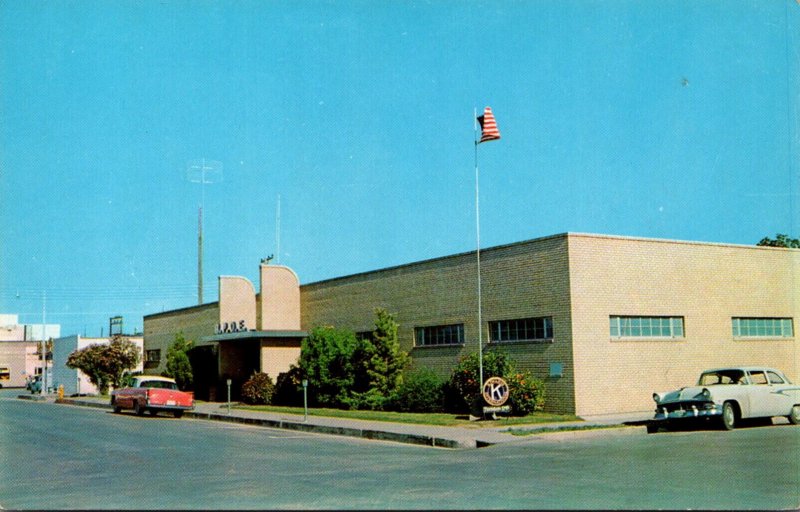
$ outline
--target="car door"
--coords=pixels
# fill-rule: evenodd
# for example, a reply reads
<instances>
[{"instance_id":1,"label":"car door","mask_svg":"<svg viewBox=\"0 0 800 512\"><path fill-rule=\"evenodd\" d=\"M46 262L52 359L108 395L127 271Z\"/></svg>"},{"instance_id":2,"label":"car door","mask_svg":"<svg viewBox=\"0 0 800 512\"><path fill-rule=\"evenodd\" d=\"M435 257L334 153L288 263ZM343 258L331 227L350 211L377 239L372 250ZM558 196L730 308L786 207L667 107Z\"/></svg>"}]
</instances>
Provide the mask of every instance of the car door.
<instances>
[{"instance_id":1,"label":"car door","mask_svg":"<svg viewBox=\"0 0 800 512\"><path fill-rule=\"evenodd\" d=\"M772 389L770 385L766 374L764 370L752 370L748 372L750 383L747 390L748 398L750 405L750 413L748 417L754 417L773 416L772 410L775 408L771 395Z\"/></svg>"},{"instance_id":2,"label":"car door","mask_svg":"<svg viewBox=\"0 0 800 512\"><path fill-rule=\"evenodd\" d=\"M783 376L774 371L766 370L770 391L768 398L768 405L770 410L771 416L787 416L790 412L797 399L796 392L792 388L796 387L790 385Z\"/></svg>"}]
</instances>

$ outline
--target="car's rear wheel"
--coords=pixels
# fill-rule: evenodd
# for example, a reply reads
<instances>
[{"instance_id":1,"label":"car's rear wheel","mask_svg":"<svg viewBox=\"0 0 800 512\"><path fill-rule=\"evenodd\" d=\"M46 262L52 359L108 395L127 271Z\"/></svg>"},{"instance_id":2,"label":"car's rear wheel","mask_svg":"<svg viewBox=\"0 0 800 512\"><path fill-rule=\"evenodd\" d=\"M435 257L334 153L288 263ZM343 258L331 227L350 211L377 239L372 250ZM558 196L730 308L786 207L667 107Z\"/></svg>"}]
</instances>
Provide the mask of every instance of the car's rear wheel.
<instances>
[{"instance_id":1,"label":"car's rear wheel","mask_svg":"<svg viewBox=\"0 0 800 512\"><path fill-rule=\"evenodd\" d=\"M790 422L791 423L795 425L800 425L800 404L795 404L797 405L794 405L788 418Z\"/></svg>"},{"instance_id":2,"label":"car's rear wheel","mask_svg":"<svg viewBox=\"0 0 800 512\"><path fill-rule=\"evenodd\" d=\"M722 413L722 426L727 430L732 430L735 428L737 419L737 412L735 407L732 402L725 402L723 406Z\"/></svg>"},{"instance_id":3,"label":"car's rear wheel","mask_svg":"<svg viewBox=\"0 0 800 512\"><path fill-rule=\"evenodd\" d=\"M173 411L174 418L181 418L183 415L183 411L181 410L177 410Z\"/></svg>"}]
</instances>

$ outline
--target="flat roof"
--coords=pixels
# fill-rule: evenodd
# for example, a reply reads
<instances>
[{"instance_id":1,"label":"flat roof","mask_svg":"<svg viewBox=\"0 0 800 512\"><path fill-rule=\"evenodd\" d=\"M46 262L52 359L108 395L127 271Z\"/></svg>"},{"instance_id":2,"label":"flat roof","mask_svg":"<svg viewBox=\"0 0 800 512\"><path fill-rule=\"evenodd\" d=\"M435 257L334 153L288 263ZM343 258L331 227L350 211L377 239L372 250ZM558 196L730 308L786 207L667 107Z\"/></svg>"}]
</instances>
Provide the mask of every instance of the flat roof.
<instances>
[{"instance_id":1,"label":"flat roof","mask_svg":"<svg viewBox=\"0 0 800 512\"><path fill-rule=\"evenodd\" d=\"M568 239L572 237L619 240L624 240L628 241L682 245L694 245L716 247L728 247L755 250L769 250L800 251L800 249L760 246L753 244L739 244L716 242L690 241L617 235L596 234L576 232L566 232L496 246L481 248L481 253L485 253L517 246L541 242L561 238ZM304 284L300 287L310 287L374 274L399 270L419 265L453 259L475 254L476 250L473 250L437 257L371 270L331 278Z\"/></svg>"}]
</instances>

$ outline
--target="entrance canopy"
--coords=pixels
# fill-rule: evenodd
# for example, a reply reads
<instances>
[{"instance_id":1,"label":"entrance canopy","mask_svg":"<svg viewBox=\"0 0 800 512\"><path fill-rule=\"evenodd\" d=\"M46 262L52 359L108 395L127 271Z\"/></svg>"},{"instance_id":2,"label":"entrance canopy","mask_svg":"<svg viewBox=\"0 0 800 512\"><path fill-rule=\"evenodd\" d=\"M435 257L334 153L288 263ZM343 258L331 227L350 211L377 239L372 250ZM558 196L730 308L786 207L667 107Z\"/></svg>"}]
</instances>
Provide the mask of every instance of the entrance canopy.
<instances>
[{"instance_id":1,"label":"entrance canopy","mask_svg":"<svg viewBox=\"0 0 800 512\"><path fill-rule=\"evenodd\" d=\"M297 340L299 347L299 342L308 336L307 331L256 331L246 331L218 334L200 338L201 343L240 341L250 341L258 339L266 341L271 340Z\"/></svg>"}]
</instances>

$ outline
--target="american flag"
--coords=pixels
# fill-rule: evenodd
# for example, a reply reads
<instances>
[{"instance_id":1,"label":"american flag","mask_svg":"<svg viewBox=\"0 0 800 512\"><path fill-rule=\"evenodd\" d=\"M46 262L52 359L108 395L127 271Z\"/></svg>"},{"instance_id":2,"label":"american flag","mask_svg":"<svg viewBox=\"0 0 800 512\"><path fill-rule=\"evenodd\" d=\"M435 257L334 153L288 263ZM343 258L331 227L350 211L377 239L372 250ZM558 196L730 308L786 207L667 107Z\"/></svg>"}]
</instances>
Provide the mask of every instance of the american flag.
<instances>
[{"instance_id":1,"label":"american flag","mask_svg":"<svg viewBox=\"0 0 800 512\"><path fill-rule=\"evenodd\" d=\"M481 137L478 143L500 139L500 133L497 127L496 121L492 112L491 108L487 106L484 110L484 114L477 117L477 119L481 127Z\"/></svg>"}]
</instances>

